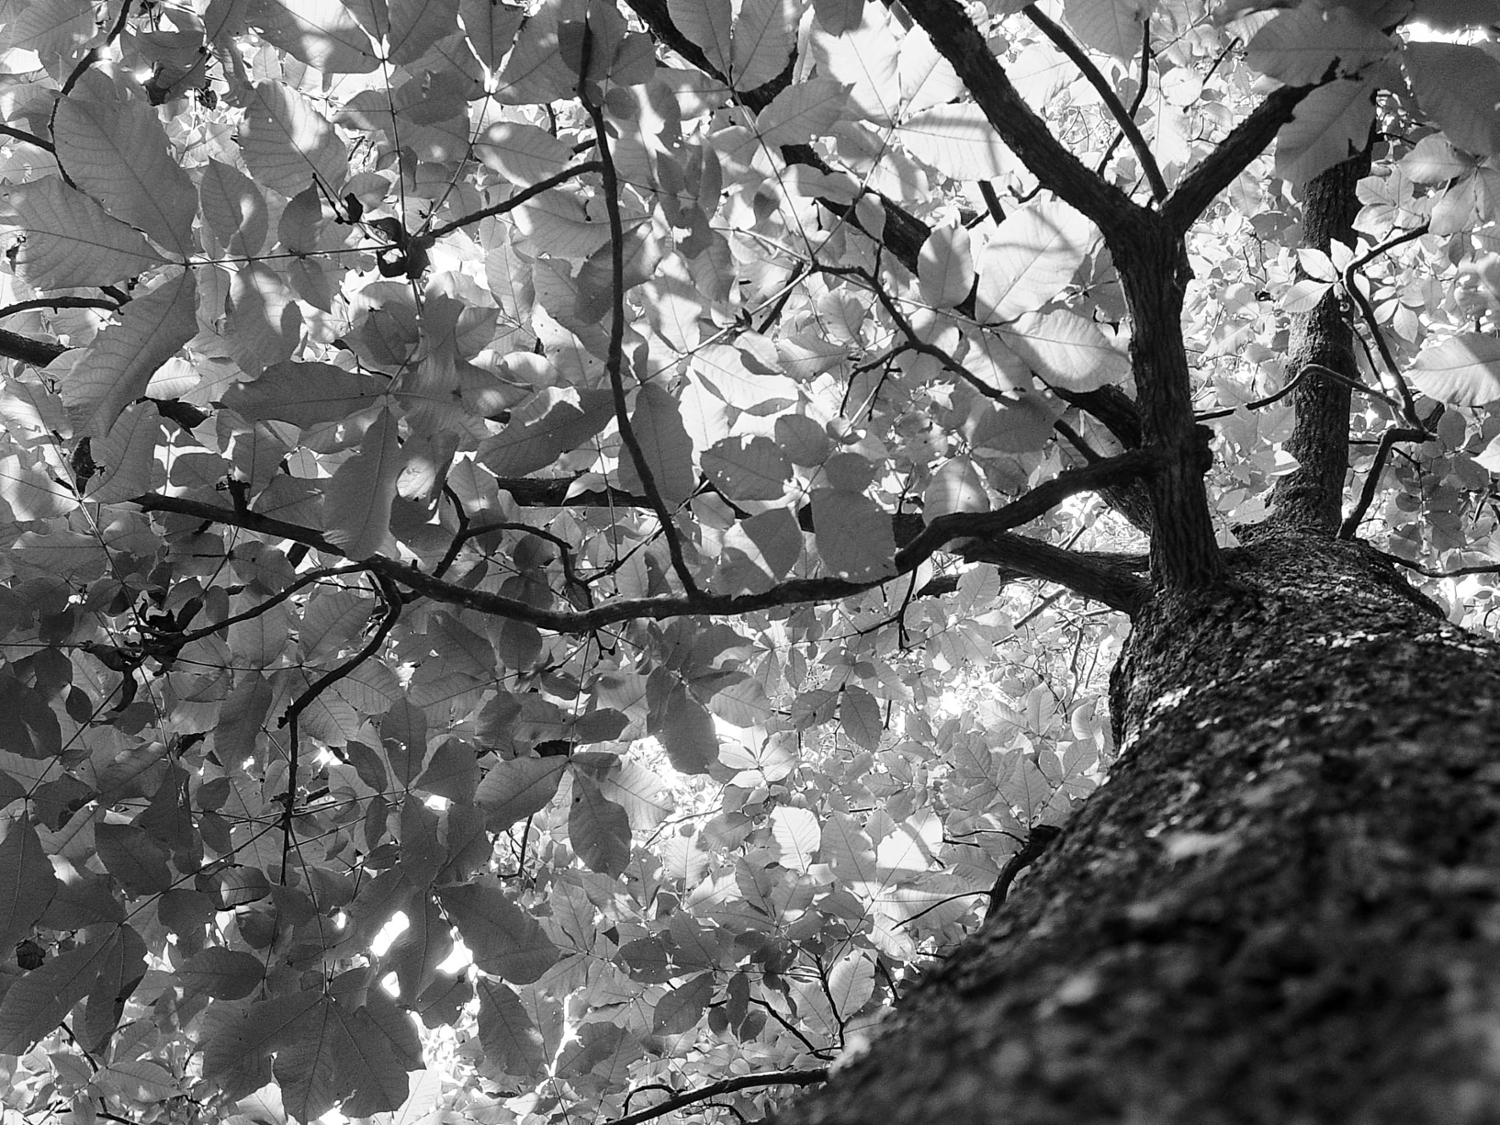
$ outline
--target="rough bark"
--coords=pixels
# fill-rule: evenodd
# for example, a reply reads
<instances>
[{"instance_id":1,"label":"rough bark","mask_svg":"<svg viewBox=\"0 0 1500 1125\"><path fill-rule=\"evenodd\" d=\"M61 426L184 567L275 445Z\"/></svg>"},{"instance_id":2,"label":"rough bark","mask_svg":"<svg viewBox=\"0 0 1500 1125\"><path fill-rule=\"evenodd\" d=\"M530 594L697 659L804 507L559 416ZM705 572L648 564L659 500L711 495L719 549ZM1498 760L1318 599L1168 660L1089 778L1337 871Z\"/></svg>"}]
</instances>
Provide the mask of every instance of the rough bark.
<instances>
[{"instance_id":1,"label":"rough bark","mask_svg":"<svg viewBox=\"0 0 1500 1125\"><path fill-rule=\"evenodd\" d=\"M1340 528L1347 470L1351 394L1349 383L1360 381L1352 331L1340 293L1331 289L1310 313L1294 319L1288 359L1288 378L1295 378L1308 364L1320 365L1344 377L1345 383L1317 374L1301 379L1293 393L1296 422L1285 449L1299 462L1297 468L1277 481L1271 496L1278 520L1330 535ZM1322 173L1306 186L1303 210L1303 246L1327 252L1333 240L1354 245L1353 221L1358 211L1357 184L1370 170L1370 147L1366 151Z\"/></svg>"},{"instance_id":2,"label":"rough bark","mask_svg":"<svg viewBox=\"0 0 1500 1125\"><path fill-rule=\"evenodd\" d=\"M1144 605L1115 676L1113 698L1123 754L1112 775L1013 894L994 923L944 963L903 1003L869 1053L777 1119L785 1124L820 1122L1217 1125L1477 1125L1500 1120L1500 645L1454 629L1376 555L1361 546L1270 528L1227 558L1223 583Z\"/></svg>"}]
</instances>

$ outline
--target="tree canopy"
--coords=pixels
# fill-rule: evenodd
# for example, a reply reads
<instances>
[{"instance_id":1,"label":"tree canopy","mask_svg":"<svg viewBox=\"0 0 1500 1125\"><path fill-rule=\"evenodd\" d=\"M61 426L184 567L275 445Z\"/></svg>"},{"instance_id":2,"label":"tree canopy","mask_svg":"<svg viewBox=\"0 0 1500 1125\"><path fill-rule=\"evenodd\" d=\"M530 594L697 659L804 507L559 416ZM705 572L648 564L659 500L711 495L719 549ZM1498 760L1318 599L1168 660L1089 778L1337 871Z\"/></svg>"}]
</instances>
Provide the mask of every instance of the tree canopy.
<instances>
[{"instance_id":1,"label":"tree canopy","mask_svg":"<svg viewBox=\"0 0 1500 1125\"><path fill-rule=\"evenodd\" d=\"M644 1120L678 1112L750 1118L860 1044L920 972L981 924L991 896L1101 782L1116 754L1104 678L1143 600L1214 579L1221 548L1269 515L1369 541L1405 567L1455 620L1485 629L1496 604L1500 371L1500 57L1487 0L1245 2L938 0L547 0L529 9L493 0L0 0L0 356L0 963L0 1104L30 1121L310 1121L330 1111L380 1121ZM1334 395L1348 426L1331 442L1308 435L1314 395Z\"/></svg>"}]
</instances>

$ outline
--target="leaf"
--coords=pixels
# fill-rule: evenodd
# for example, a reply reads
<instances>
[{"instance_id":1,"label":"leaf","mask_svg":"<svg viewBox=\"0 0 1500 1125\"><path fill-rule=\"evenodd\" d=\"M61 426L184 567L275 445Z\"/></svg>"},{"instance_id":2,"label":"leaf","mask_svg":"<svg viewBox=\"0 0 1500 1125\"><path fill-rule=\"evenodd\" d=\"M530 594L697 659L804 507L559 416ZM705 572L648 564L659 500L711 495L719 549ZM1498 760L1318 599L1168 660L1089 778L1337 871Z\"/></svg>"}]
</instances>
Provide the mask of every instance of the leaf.
<instances>
[{"instance_id":1,"label":"leaf","mask_svg":"<svg viewBox=\"0 0 1500 1125\"><path fill-rule=\"evenodd\" d=\"M864 11L864 0L815 0L813 5L818 24L833 36L841 35L860 26Z\"/></svg>"},{"instance_id":2,"label":"leaf","mask_svg":"<svg viewBox=\"0 0 1500 1125\"><path fill-rule=\"evenodd\" d=\"M1096 240L1096 233L1091 224L1065 203L1035 203L1010 213L990 236L978 262L979 279L975 315L981 322L1006 321L1039 308L1056 297L1071 280Z\"/></svg>"},{"instance_id":3,"label":"leaf","mask_svg":"<svg viewBox=\"0 0 1500 1125\"><path fill-rule=\"evenodd\" d=\"M1352 155L1363 147L1374 112L1373 95L1376 87L1370 77L1355 81L1339 81L1315 89L1298 105L1292 121L1283 127L1278 134L1275 162L1276 174L1296 185L1303 184Z\"/></svg>"},{"instance_id":4,"label":"leaf","mask_svg":"<svg viewBox=\"0 0 1500 1125\"><path fill-rule=\"evenodd\" d=\"M512 122L498 122L491 125L474 144L475 155L487 166L518 186L526 187L555 174L572 162L572 150L551 134L535 126Z\"/></svg>"},{"instance_id":5,"label":"leaf","mask_svg":"<svg viewBox=\"0 0 1500 1125\"><path fill-rule=\"evenodd\" d=\"M282 49L313 68L330 73L369 73L380 66L378 52L351 12L338 0L257 0L250 21L268 42Z\"/></svg>"},{"instance_id":6,"label":"leaf","mask_svg":"<svg viewBox=\"0 0 1500 1125\"><path fill-rule=\"evenodd\" d=\"M1009 349L1049 383L1077 391L1092 390L1104 385L1120 382L1130 374L1130 360L1107 340L1097 325L1068 310L1055 309L1044 313L1029 313L1016 318L1012 326L999 329L998 335Z\"/></svg>"},{"instance_id":7,"label":"leaf","mask_svg":"<svg viewBox=\"0 0 1500 1125\"><path fill-rule=\"evenodd\" d=\"M246 107L245 123L238 135L241 153L255 181L292 198L314 183L330 196L337 199L347 175L347 150L330 123L302 94L280 82L258 83Z\"/></svg>"},{"instance_id":8,"label":"leaf","mask_svg":"<svg viewBox=\"0 0 1500 1125\"><path fill-rule=\"evenodd\" d=\"M0 842L0 951L11 951L19 940L26 937L59 888L59 883L34 828L25 819L9 819L4 822L5 836Z\"/></svg>"},{"instance_id":9,"label":"leaf","mask_svg":"<svg viewBox=\"0 0 1500 1125\"><path fill-rule=\"evenodd\" d=\"M1248 44L1246 62L1253 68L1293 87L1319 84L1336 61L1338 76L1353 75L1391 52L1395 46L1390 37L1346 7L1325 7L1307 4L1280 13L1258 30Z\"/></svg>"},{"instance_id":10,"label":"leaf","mask_svg":"<svg viewBox=\"0 0 1500 1125\"><path fill-rule=\"evenodd\" d=\"M728 79L733 68L732 22L733 16L730 0L668 0L667 9L673 24L687 39L702 50L708 62L722 76Z\"/></svg>"},{"instance_id":11,"label":"leaf","mask_svg":"<svg viewBox=\"0 0 1500 1125\"><path fill-rule=\"evenodd\" d=\"M397 479L404 464L398 441L396 420L388 409L382 409L365 433L358 454L343 463L324 487L324 515L327 538L352 559L362 559L383 551L390 540L390 520Z\"/></svg>"},{"instance_id":12,"label":"leaf","mask_svg":"<svg viewBox=\"0 0 1500 1125\"><path fill-rule=\"evenodd\" d=\"M612 395L606 390L583 390L570 397L561 391L551 388L540 393L533 402L517 410L504 431L480 444L479 459L490 471L501 477L523 476L549 466L562 454L577 448L601 432L613 418Z\"/></svg>"},{"instance_id":13,"label":"leaf","mask_svg":"<svg viewBox=\"0 0 1500 1125\"><path fill-rule=\"evenodd\" d=\"M221 1004L211 1007L203 1028L203 1073L205 1078L216 1081L228 1097L238 1097L257 1089L270 1079L269 1055L294 1041L300 1016L323 1001L323 994L320 988L289 993L242 1008Z\"/></svg>"},{"instance_id":14,"label":"leaf","mask_svg":"<svg viewBox=\"0 0 1500 1125\"><path fill-rule=\"evenodd\" d=\"M138 402L128 406L103 440L93 442L90 451L96 465L96 474L88 481L87 498L94 503L120 503L153 491L166 480L156 455L157 446L162 436L162 419L154 404Z\"/></svg>"},{"instance_id":15,"label":"leaf","mask_svg":"<svg viewBox=\"0 0 1500 1125\"><path fill-rule=\"evenodd\" d=\"M922 512L924 521L930 522L939 516L959 512L981 512L990 510L990 500L982 478L969 458L956 457L948 460L935 472L923 494Z\"/></svg>"},{"instance_id":16,"label":"leaf","mask_svg":"<svg viewBox=\"0 0 1500 1125\"><path fill-rule=\"evenodd\" d=\"M488 826L493 831L500 831L540 811L548 805L556 794L567 761L565 757L513 758L497 763L488 770L474 794L474 803L488 814Z\"/></svg>"},{"instance_id":17,"label":"leaf","mask_svg":"<svg viewBox=\"0 0 1500 1125\"><path fill-rule=\"evenodd\" d=\"M826 135L843 115L847 101L847 94L843 85L832 78L816 78L792 84L784 89L757 115L755 129L767 145L781 146L807 143L814 138Z\"/></svg>"},{"instance_id":18,"label":"leaf","mask_svg":"<svg viewBox=\"0 0 1500 1125\"><path fill-rule=\"evenodd\" d=\"M780 849L780 860L783 866L805 873L814 861L814 857L821 843L821 832L816 815L810 810L798 807L781 805L772 810L771 819L772 835Z\"/></svg>"},{"instance_id":19,"label":"leaf","mask_svg":"<svg viewBox=\"0 0 1500 1125\"><path fill-rule=\"evenodd\" d=\"M672 791L663 780L651 771L633 761L617 759L617 766L596 780L601 796L623 808L627 814L632 831L647 831L658 826L668 817L676 805Z\"/></svg>"},{"instance_id":20,"label":"leaf","mask_svg":"<svg viewBox=\"0 0 1500 1125\"><path fill-rule=\"evenodd\" d=\"M22 1055L59 1026L73 1007L89 993L106 962L109 952L120 943L117 933L105 938L85 943L48 959L40 966L14 979L0 1001L0 1055Z\"/></svg>"},{"instance_id":21,"label":"leaf","mask_svg":"<svg viewBox=\"0 0 1500 1125\"><path fill-rule=\"evenodd\" d=\"M346 419L374 406L389 383L328 364L285 361L268 366L253 381L233 383L223 395L222 403L249 421L284 421L303 428Z\"/></svg>"},{"instance_id":22,"label":"leaf","mask_svg":"<svg viewBox=\"0 0 1500 1125\"><path fill-rule=\"evenodd\" d=\"M884 724L878 703L868 690L855 685L848 685L841 690L839 702L839 715L840 725L846 736L862 748L872 752L878 749L884 730Z\"/></svg>"},{"instance_id":23,"label":"leaf","mask_svg":"<svg viewBox=\"0 0 1500 1125\"><path fill-rule=\"evenodd\" d=\"M176 973L188 995L201 993L219 1000L237 1000L250 995L265 977L265 967L261 960L250 953L218 947L211 947L199 951L187 960Z\"/></svg>"},{"instance_id":24,"label":"leaf","mask_svg":"<svg viewBox=\"0 0 1500 1125\"><path fill-rule=\"evenodd\" d=\"M657 1002L653 1015L653 1033L659 1035L677 1035L687 1033L697 1026L706 1011L714 989L714 973L702 973L671 990Z\"/></svg>"},{"instance_id":25,"label":"leaf","mask_svg":"<svg viewBox=\"0 0 1500 1125\"><path fill-rule=\"evenodd\" d=\"M1294 315L1310 313L1328 292L1334 287L1326 282L1310 279L1303 279L1290 286L1282 296L1279 303L1284 311Z\"/></svg>"},{"instance_id":26,"label":"leaf","mask_svg":"<svg viewBox=\"0 0 1500 1125\"><path fill-rule=\"evenodd\" d=\"M817 547L825 568L836 576L853 581L869 581L894 575L895 542L891 517L863 494L830 489L816 489L812 496L812 511Z\"/></svg>"},{"instance_id":27,"label":"leaf","mask_svg":"<svg viewBox=\"0 0 1500 1125\"><path fill-rule=\"evenodd\" d=\"M2 197L15 209L22 240L14 251L14 266L29 283L38 287L65 287L105 285L136 276L168 261L129 225L107 214L99 202L67 185L54 175L9 188Z\"/></svg>"},{"instance_id":28,"label":"leaf","mask_svg":"<svg viewBox=\"0 0 1500 1125\"><path fill-rule=\"evenodd\" d=\"M69 512L77 506L77 497L47 474L22 462L18 455L12 454L0 459L0 497L9 507L16 518L27 520L52 518Z\"/></svg>"},{"instance_id":29,"label":"leaf","mask_svg":"<svg viewBox=\"0 0 1500 1125\"><path fill-rule=\"evenodd\" d=\"M531 1076L543 1066L545 1056L542 1036L513 990L507 986L481 976L475 982L479 1003L477 1026L480 1042L485 1051L487 1060L496 1063L505 1073L521 1076Z\"/></svg>"},{"instance_id":30,"label":"leaf","mask_svg":"<svg viewBox=\"0 0 1500 1125\"><path fill-rule=\"evenodd\" d=\"M387 34L390 60L401 67L418 61L439 39L456 31L459 0L391 0L389 5L390 25Z\"/></svg>"},{"instance_id":31,"label":"leaf","mask_svg":"<svg viewBox=\"0 0 1500 1125\"><path fill-rule=\"evenodd\" d=\"M725 496L736 501L781 499L792 474L791 466L774 441L764 437L740 438L730 437L718 442L703 454L702 463L704 473Z\"/></svg>"},{"instance_id":32,"label":"leaf","mask_svg":"<svg viewBox=\"0 0 1500 1125\"><path fill-rule=\"evenodd\" d=\"M197 211L197 195L185 171L168 151L167 137L154 110L141 101L123 100L117 87L105 82L88 82L58 102L52 130L59 158L73 183L101 201L110 213L143 231L170 252L184 258L197 248L190 231Z\"/></svg>"},{"instance_id":33,"label":"leaf","mask_svg":"<svg viewBox=\"0 0 1500 1125\"><path fill-rule=\"evenodd\" d=\"M896 129L896 135L908 152L946 177L962 181L988 180L1004 178L1021 165L988 121L980 107L971 103L956 103L927 109L910 117Z\"/></svg>"},{"instance_id":34,"label":"leaf","mask_svg":"<svg viewBox=\"0 0 1500 1125\"><path fill-rule=\"evenodd\" d=\"M790 60L802 7L791 0L743 0L734 20L732 47L732 83L736 90L749 91L768 83L782 73Z\"/></svg>"},{"instance_id":35,"label":"leaf","mask_svg":"<svg viewBox=\"0 0 1500 1125\"><path fill-rule=\"evenodd\" d=\"M1139 53L1143 39L1143 28L1156 4L1152 0L1065 0L1064 11L1069 26L1087 46L1118 59L1128 59Z\"/></svg>"},{"instance_id":36,"label":"leaf","mask_svg":"<svg viewBox=\"0 0 1500 1125\"><path fill-rule=\"evenodd\" d=\"M918 276L920 290L924 299L935 308L954 308L967 297L976 282L968 229L961 225L934 227L924 244L918 257Z\"/></svg>"},{"instance_id":37,"label":"leaf","mask_svg":"<svg viewBox=\"0 0 1500 1125\"><path fill-rule=\"evenodd\" d=\"M695 489L698 479L692 462L692 443L684 426L680 407L676 398L657 384L646 384L638 392L630 422L661 498L671 509L681 505ZM630 453L622 448L620 455L620 472L622 485L631 490L643 489Z\"/></svg>"},{"instance_id":38,"label":"leaf","mask_svg":"<svg viewBox=\"0 0 1500 1125\"><path fill-rule=\"evenodd\" d=\"M172 1074L161 1064L143 1059L123 1060L113 1062L99 1074L96 1080L105 1088L114 1092L116 1096L147 1104L164 1101L181 1094L181 1089Z\"/></svg>"},{"instance_id":39,"label":"leaf","mask_svg":"<svg viewBox=\"0 0 1500 1125\"><path fill-rule=\"evenodd\" d=\"M573 850L589 870L616 877L622 876L630 862L631 832L628 816L621 806L604 798L595 785L581 780L575 780L568 822L568 837Z\"/></svg>"},{"instance_id":40,"label":"leaf","mask_svg":"<svg viewBox=\"0 0 1500 1125\"><path fill-rule=\"evenodd\" d=\"M1440 134L1431 134L1420 139L1415 146L1399 163L1400 170L1409 178L1418 183L1433 185L1445 183L1471 173L1478 164L1475 158L1458 152L1447 138Z\"/></svg>"},{"instance_id":41,"label":"leaf","mask_svg":"<svg viewBox=\"0 0 1500 1125\"><path fill-rule=\"evenodd\" d=\"M539 978L557 959L558 951L548 939L537 921L510 901L496 885L485 883L441 888L439 894L441 904L451 917L474 956L475 964L482 970L518 984L527 984Z\"/></svg>"},{"instance_id":42,"label":"leaf","mask_svg":"<svg viewBox=\"0 0 1500 1125\"><path fill-rule=\"evenodd\" d=\"M164 892L172 886L173 879L166 849L138 826L123 824L98 823L94 829L95 845L106 869L121 883L128 895L136 896Z\"/></svg>"},{"instance_id":43,"label":"leaf","mask_svg":"<svg viewBox=\"0 0 1500 1125\"><path fill-rule=\"evenodd\" d=\"M675 769L689 775L707 773L711 764L717 760L719 743L711 714L678 684L672 688L658 712L653 714L648 729L661 743Z\"/></svg>"},{"instance_id":44,"label":"leaf","mask_svg":"<svg viewBox=\"0 0 1500 1125\"><path fill-rule=\"evenodd\" d=\"M1419 353L1409 372L1411 379L1423 393L1442 402L1464 406L1482 406L1500 399L1500 339L1482 333L1465 333L1448 339Z\"/></svg>"},{"instance_id":45,"label":"leaf","mask_svg":"<svg viewBox=\"0 0 1500 1125\"><path fill-rule=\"evenodd\" d=\"M89 347L65 354L48 368L62 378L61 395L77 434L104 438L129 403L142 396L156 371L197 333L194 274L186 269L145 294L134 298L122 309L120 325L104 330Z\"/></svg>"},{"instance_id":46,"label":"leaf","mask_svg":"<svg viewBox=\"0 0 1500 1125\"><path fill-rule=\"evenodd\" d=\"M1495 111L1500 102L1500 61L1479 47L1456 43L1430 42L1407 42L1403 48L1403 63L1421 108L1435 120L1453 144L1477 156L1490 156L1500 153L1500 115Z\"/></svg>"},{"instance_id":47,"label":"leaf","mask_svg":"<svg viewBox=\"0 0 1500 1125\"><path fill-rule=\"evenodd\" d=\"M221 245L234 255L253 256L264 252L268 230L268 215L265 199L257 185L234 166L210 158L205 167L197 190L204 220Z\"/></svg>"}]
</instances>

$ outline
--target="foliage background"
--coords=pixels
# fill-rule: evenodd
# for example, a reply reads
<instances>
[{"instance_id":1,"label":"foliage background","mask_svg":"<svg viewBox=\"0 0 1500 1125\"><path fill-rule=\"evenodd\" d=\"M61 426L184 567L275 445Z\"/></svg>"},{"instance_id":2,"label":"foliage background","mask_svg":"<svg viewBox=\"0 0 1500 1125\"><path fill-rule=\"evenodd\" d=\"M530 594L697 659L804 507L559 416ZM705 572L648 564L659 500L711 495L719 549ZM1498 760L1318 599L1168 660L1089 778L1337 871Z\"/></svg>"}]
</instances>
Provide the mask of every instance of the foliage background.
<instances>
[{"instance_id":1,"label":"foliage background","mask_svg":"<svg viewBox=\"0 0 1500 1125\"><path fill-rule=\"evenodd\" d=\"M979 923L990 886L1036 825L1062 825L1114 756L1103 692L1146 541L1129 425L1130 327L1114 263L1095 226L1041 185L907 11L845 1L509 6L484 0L231 0L143 4L1 4L5 350L0 687L0 1053L6 1109L34 1121L361 1118L505 1121L659 1113L663 1095L708 1087L732 1115L759 1116L768 1090L817 1080L921 971ZM1159 202L1233 139L1279 81L1303 102L1270 154L1250 153L1190 230L1184 323L1198 417L1213 427L1209 501L1222 541L1262 516L1289 460L1289 333L1327 297L1358 324L1353 526L1433 580L1455 618L1485 626L1493 606L1497 368L1500 55L1483 35L1388 35L1409 9L1080 0L1059 6L973 6L992 53L1070 152L1123 194ZM1355 245L1301 246L1300 186L1362 145L1377 127ZM1109 553L1121 581L1069 591L1061 550ZM1447 32L1477 21L1485 5L1448 0L1415 13Z\"/></svg>"}]
</instances>

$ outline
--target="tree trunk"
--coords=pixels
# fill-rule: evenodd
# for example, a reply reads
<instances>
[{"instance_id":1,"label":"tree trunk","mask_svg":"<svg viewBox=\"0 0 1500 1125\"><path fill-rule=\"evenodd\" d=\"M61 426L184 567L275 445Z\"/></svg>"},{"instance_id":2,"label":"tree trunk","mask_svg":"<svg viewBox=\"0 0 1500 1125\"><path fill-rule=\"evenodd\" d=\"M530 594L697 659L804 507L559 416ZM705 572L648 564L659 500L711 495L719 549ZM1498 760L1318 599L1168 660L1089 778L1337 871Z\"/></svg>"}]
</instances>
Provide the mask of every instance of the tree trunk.
<instances>
[{"instance_id":1,"label":"tree trunk","mask_svg":"<svg viewBox=\"0 0 1500 1125\"><path fill-rule=\"evenodd\" d=\"M1225 557L1229 575L1219 586L1144 606L1112 684L1121 761L988 927L943 963L905 1000L870 1050L778 1121L959 1125L964 1122L1325 1125L1472 1125L1500 1122L1500 645L1456 630L1379 557L1362 546L1270 529Z\"/></svg>"}]
</instances>

